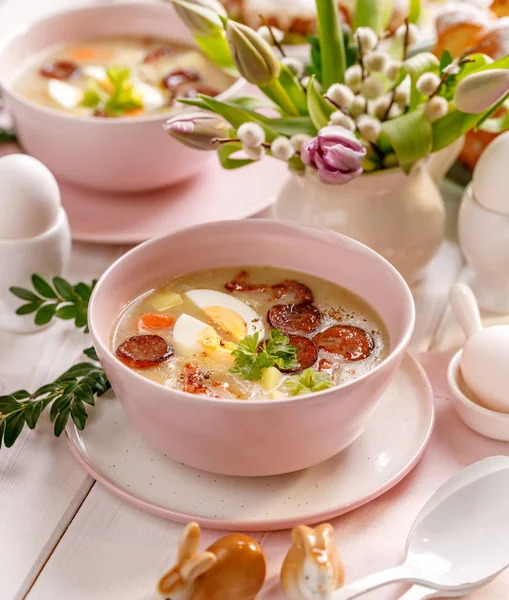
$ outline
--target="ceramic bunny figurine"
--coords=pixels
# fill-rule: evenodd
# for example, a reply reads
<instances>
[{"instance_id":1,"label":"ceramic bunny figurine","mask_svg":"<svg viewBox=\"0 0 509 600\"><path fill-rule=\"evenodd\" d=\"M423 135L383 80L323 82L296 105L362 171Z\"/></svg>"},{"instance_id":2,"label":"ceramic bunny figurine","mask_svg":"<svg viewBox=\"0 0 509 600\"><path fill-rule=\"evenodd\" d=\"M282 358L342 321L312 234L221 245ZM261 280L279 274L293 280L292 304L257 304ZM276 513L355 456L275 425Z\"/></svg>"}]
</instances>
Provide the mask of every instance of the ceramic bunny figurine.
<instances>
[{"instance_id":1,"label":"ceramic bunny figurine","mask_svg":"<svg viewBox=\"0 0 509 600\"><path fill-rule=\"evenodd\" d=\"M313 600L329 598L333 591L344 584L344 571L342 562L334 543L334 530L330 524L322 524L313 529L306 526L296 526L292 532L292 545L284 561L281 572L281 584L289 600Z\"/></svg>"},{"instance_id":2,"label":"ceramic bunny figurine","mask_svg":"<svg viewBox=\"0 0 509 600\"><path fill-rule=\"evenodd\" d=\"M182 532L179 542L176 565L161 578L158 584L158 595L166 600L253 600L261 589L265 580L266 568L264 553L259 544L252 538L239 534L234 534L223 537L210 546L205 552L198 552L200 537L200 526L196 523L189 523Z\"/></svg>"}]
</instances>

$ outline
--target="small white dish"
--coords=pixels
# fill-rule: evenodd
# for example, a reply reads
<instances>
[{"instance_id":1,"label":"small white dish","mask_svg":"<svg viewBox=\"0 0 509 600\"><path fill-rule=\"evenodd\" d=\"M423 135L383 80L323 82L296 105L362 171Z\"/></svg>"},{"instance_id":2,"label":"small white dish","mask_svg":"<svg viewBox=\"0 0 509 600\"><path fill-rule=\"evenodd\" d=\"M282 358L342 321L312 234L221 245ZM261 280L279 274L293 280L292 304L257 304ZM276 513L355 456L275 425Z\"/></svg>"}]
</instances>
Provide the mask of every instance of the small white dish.
<instances>
[{"instance_id":1,"label":"small white dish","mask_svg":"<svg viewBox=\"0 0 509 600\"><path fill-rule=\"evenodd\" d=\"M482 403L468 387L462 376L460 366L462 350L459 350L450 361L448 372L448 382L455 401L455 406L460 417L467 426L480 434L492 439L502 441L509 441L509 414L505 414L490 410L482 405Z\"/></svg>"},{"instance_id":2,"label":"small white dish","mask_svg":"<svg viewBox=\"0 0 509 600\"><path fill-rule=\"evenodd\" d=\"M313 523L329 519L350 511L372 500L389 490L411 471L422 455L430 438L434 421L434 404L432 388L422 368L410 355L406 355L368 427L358 440L338 455L312 468L283 476L244 478L216 475L197 470L171 460L149 446L128 422L120 404L111 392L97 402L85 430L80 433L71 423L67 428L68 441L74 455L87 471L114 494L143 510L180 522L196 521L209 528L256 531L285 529L304 522Z\"/></svg>"}]
</instances>

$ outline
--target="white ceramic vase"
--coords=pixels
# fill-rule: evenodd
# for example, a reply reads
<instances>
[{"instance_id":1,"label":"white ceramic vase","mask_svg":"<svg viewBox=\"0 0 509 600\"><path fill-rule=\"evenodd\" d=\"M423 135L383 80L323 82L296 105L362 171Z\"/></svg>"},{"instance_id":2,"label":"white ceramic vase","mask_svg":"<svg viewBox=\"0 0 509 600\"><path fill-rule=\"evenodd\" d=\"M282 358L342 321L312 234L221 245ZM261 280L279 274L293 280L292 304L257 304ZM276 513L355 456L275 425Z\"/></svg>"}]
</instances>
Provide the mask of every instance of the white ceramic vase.
<instances>
[{"instance_id":1,"label":"white ceramic vase","mask_svg":"<svg viewBox=\"0 0 509 600\"><path fill-rule=\"evenodd\" d=\"M417 280L444 240L446 214L443 200L438 186L443 177L460 152L463 143L462 139L449 147L415 164L409 176L398 168L364 174L345 185L326 185L313 176L290 176L280 192L272 212L275 218L299 222L336 231L360 241L378 252L392 263L410 284Z\"/></svg>"}]
</instances>

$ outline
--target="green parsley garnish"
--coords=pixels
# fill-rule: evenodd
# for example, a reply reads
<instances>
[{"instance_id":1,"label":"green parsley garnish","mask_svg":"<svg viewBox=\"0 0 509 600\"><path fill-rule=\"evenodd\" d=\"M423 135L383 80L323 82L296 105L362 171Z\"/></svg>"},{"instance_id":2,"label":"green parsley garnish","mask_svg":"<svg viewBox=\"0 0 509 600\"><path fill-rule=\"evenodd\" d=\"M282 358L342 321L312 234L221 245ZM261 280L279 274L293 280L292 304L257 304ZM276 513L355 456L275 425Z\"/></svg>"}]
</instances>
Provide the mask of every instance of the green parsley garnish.
<instances>
[{"instance_id":1,"label":"green parsley garnish","mask_svg":"<svg viewBox=\"0 0 509 600\"><path fill-rule=\"evenodd\" d=\"M104 107L106 114L113 116L120 115L127 111L136 109L143 108L143 101L141 96L132 83L130 76L130 70L125 67L114 66L107 69L107 75L109 80L113 87L113 90Z\"/></svg>"},{"instance_id":2,"label":"green parsley garnish","mask_svg":"<svg viewBox=\"0 0 509 600\"><path fill-rule=\"evenodd\" d=\"M244 379L252 381L259 381L262 377L262 370L274 366L281 368L279 369L290 370L296 368L298 365L296 357L296 348L290 345L288 337L281 333L279 329L271 330L270 339L263 341L260 345L259 332L251 336L247 336L238 342L236 349L231 352L235 359L234 367L229 372L240 375Z\"/></svg>"},{"instance_id":3,"label":"green parsley garnish","mask_svg":"<svg viewBox=\"0 0 509 600\"><path fill-rule=\"evenodd\" d=\"M132 82L129 68L118 66L112 66L106 70L107 77L112 90L109 96L101 92L96 82L92 81L85 92L81 102L81 106L92 109L103 111L106 116L117 117L128 111L143 108L143 100L141 95Z\"/></svg>"},{"instance_id":4,"label":"green parsley garnish","mask_svg":"<svg viewBox=\"0 0 509 600\"><path fill-rule=\"evenodd\" d=\"M101 103L102 99L99 89L95 81L91 81L87 89L84 93L83 98L80 105L86 108L96 109L99 105Z\"/></svg>"},{"instance_id":5,"label":"green parsley garnish","mask_svg":"<svg viewBox=\"0 0 509 600\"><path fill-rule=\"evenodd\" d=\"M296 396L321 391L330 388L333 384L331 377L312 368L307 368L299 375L293 376L287 380L286 385L287 390L291 396Z\"/></svg>"}]
</instances>

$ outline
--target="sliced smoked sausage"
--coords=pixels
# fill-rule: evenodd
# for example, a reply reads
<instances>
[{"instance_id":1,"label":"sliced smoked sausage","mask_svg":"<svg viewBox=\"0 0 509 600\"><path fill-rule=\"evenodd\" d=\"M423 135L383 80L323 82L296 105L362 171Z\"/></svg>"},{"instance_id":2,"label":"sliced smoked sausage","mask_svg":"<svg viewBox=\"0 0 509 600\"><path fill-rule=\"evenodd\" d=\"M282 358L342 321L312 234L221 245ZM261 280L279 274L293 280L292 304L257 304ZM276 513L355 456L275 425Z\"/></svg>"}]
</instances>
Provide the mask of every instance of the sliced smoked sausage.
<instances>
[{"instance_id":1,"label":"sliced smoked sausage","mask_svg":"<svg viewBox=\"0 0 509 600\"><path fill-rule=\"evenodd\" d=\"M40 72L42 76L50 79L65 80L69 79L78 74L79 70L79 65L72 61L62 60L50 64L46 64L41 67Z\"/></svg>"},{"instance_id":2,"label":"sliced smoked sausage","mask_svg":"<svg viewBox=\"0 0 509 600\"><path fill-rule=\"evenodd\" d=\"M332 354L339 356L349 361L356 361L365 359L370 355L374 348L374 342L372 336L364 330L358 327L350 325L335 325L321 332L314 336L313 340L318 347Z\"/></svg>"},{"instance_id":3,"label":"sliced smoked sausage","mask_svg":"<svg viewBox=\"0 0 509 600\"><path fill-rule=\"evenodd\" d=\"M318 329L321 323L321 314L318 308L312 304L281 304L273 306L269 309L267 317L269 322L272 327L277 328L284 334L297 335L308 334L312 333Z\"/></svg>"},{"instance_id":4,"label":"sliced smoked sausage","mask_svg":"<svg viewBox=\"0 0 509 600\"><path fill-rule=\"evenodd\" d=\"M132 368L143 369L153 367L167 360L173 356L173 350L161 336L155 335L137 335L128 339L118 346L116 351L116 355L123 363Z\"/></svg>"},{"instance_id":5,"label":"sliced smoked sausage","mask_svg":"<svg viewBox=\"0 0 509 600\"><path fill-rule=\"evenodd\" d=\"M280 369L284 372L288 373L306 369L314 365L318 357L318 351L316 346L312 340L303 336L297 335L289 335L289 341L290 345L296 347L296 358L299 365L293 369L286 370Z\"/></svg>"}]
</instances>

